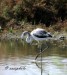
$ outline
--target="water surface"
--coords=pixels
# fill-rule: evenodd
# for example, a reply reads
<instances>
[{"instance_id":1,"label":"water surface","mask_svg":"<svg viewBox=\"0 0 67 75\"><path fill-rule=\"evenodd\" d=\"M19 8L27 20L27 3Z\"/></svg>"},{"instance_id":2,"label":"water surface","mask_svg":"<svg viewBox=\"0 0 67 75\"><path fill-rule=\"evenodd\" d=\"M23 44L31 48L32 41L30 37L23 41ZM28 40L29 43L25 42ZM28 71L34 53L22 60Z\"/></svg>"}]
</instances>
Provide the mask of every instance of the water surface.
<instances>
[{"instance_id":1,"label":"water surface","mask_svg":"<svg viewBox=\"0 0 67 75\"><path fill-rule=\"evenodd\" d=\"M67 75L67 41L63 41L59 42L57 41L47 42L48 47L49 48L45 50L42 54L42 62L41 60L41 56L40 56L35 60L36 55L40 52L40 51L37 45L33 46L35 45L31 45L23 42L19 40L1 40L0 43L0 75L61 75L59 74L63 75ZM43 45L42 48L44 49L46 45Z\"/></svg>"}]
</instances>

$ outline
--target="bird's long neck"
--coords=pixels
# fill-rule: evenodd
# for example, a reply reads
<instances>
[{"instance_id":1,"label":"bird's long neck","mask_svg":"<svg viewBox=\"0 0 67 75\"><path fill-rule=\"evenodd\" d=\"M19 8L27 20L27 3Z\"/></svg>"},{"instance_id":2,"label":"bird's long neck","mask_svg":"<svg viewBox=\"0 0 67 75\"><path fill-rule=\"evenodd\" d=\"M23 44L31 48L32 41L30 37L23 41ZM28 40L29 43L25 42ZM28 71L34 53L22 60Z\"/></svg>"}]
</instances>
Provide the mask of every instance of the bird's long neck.
<instances>
[{"instance_id":1,"label":"bird's long neck","mask_svg":"<svg viewBox=\"0 0 67 75\"><path fill-rule=\"evenodd\" d=\"M33 39L30 33L28 31L27 33L27 38L26 39L27 43L31 43Z\"/></svg>"},{"instance_id":2,"label":"bird's long neck","mask_svg":"<svg viewBox=\"0 0 67 75\"><path fill-rule=\"evenodd\" d=\"M28 32L27 31L27 36L30 37L32 35Z\"/></svg>"}]
</instances>

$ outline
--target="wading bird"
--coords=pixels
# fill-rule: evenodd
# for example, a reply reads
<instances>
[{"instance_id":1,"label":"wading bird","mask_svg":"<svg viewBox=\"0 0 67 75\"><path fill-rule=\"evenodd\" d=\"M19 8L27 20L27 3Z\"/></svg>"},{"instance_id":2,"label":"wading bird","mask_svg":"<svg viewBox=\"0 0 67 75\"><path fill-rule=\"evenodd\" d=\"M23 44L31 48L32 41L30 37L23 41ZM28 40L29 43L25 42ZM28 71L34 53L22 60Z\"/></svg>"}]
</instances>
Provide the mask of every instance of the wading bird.
<instances>
[{"instance_id":1,"label":"wading bird","mask_svg":"<svg viewBox=\"0 0 67 75\"><path fill-rule=\"evenodd\" d=\"M47 40L53 37L52 36L50 33L51 32L48 32L41 28L36 28L38 29L34 29L30 34L28 31L24 31L21 36L21 39L24 39L24 36L28 36L26 38L26 42L29 43L30 43L34 40L38 42L39 43L41 41ZM36 60L37 58L42 52L42 51L36 56Z\"/></svg>"}]
</instances>

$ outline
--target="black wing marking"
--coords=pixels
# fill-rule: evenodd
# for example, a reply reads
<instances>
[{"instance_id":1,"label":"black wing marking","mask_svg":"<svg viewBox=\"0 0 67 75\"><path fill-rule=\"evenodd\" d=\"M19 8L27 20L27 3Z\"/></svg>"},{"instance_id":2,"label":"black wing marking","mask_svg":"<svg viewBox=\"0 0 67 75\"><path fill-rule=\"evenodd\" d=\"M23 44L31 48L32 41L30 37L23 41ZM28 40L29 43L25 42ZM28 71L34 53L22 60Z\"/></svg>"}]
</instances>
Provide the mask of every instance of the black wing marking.
<instances>
[{"instance_id":1,"label":"black wing marking","mask_svg":"<svg viewBox=\"0 0 67 75\"><path fill-rule=\"evenodd\" d=\"M48 36L43 35L45 36L39 36L41 35L32 34L35 36L39 38L46 38Z\"/></svg>"},{"instance_id":2,"label":"black wing marking","mask_svg":"<svg viewBox=\"0 0 67 75\"><path fill-rule=\"evenodd\" d=\"M47 33L48 32L44 31L40 30L42 31L38 31L35 33L33 35L39 38L46 38L47 37Z\"/></svg>"},{"instance_id":3,"label":"black wing marking","mask_svg":"<svg viewBox=\"0 0 67 75\"><path fill-rule=\"evenodd\" d=\"M35 33L33 35L39 38L41 38L52 37L52 35L47 32L43 30L39 31L38 31Z\"/></svg>"}]
</instances>

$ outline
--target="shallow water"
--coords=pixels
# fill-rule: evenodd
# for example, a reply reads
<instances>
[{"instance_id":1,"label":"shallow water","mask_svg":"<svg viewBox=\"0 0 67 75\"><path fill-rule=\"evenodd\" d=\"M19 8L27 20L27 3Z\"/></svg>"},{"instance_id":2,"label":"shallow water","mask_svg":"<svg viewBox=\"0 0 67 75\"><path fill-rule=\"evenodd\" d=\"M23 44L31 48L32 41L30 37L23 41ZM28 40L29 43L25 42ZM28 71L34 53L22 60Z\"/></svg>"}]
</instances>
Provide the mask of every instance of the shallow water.
<instances>
[{"instance_id":1,"label":"shallow water","mask_svg":"<svg viewBox=\"0 0 67 75\"><path fill-rule=\"evenodd\" d=\"M31 45L26 43L19 40L1 40L0 43L0 75L61 75L59 74L63 75L67 75L67 41L59 41L61 42L55 41L47 42L48 48L49 49L46 49L42 54L42 58L41 55L35 60L36 55L40 52L40 51L37 45L33 46L35 45ZM43 44L42 49L44 49L46 45L44 45Z\"/></svg>"}]
</instances>

